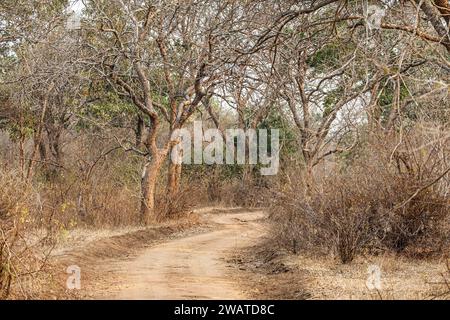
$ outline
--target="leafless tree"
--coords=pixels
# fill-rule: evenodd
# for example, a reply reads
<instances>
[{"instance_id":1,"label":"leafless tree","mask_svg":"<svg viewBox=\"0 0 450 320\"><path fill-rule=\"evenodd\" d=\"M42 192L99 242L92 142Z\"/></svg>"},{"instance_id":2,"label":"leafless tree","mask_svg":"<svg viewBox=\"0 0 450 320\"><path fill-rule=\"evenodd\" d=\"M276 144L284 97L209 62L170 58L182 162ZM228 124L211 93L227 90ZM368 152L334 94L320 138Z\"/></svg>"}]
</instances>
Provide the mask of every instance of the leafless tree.
<instances>
[{"instance_id":1,"label":"leafless tree","mask_svg":"<svg viewBox=\"0 0 450 320\"><path fill-rule=\"evenodd\" d=\"M148 158L143 169L141 219L145 223L154 218L154 202L155 188L161 167L174 144L170 138L173 131L182 127L200 107L205 97L213 91L223 75L225 64L230 63L222 50L229 51L226 34L228 29L232 32L235 9L233 2L210 1L164 2L154 1L143 4L127 1L118 1L108 2L95 0L88 3L88 12L93 23L88 31L92 37L90 44L94 57L88 62L102 75L107 79L118 94L132 101L148 122L148 131L144 139L144 149L134 150ZM177 191L182 167L169 162L168 191L169 196ZM139 122L141 128L136 132L142 132L142 121ZM161 132L166 128L166 133Z\"/></svg>"}]
</instances>

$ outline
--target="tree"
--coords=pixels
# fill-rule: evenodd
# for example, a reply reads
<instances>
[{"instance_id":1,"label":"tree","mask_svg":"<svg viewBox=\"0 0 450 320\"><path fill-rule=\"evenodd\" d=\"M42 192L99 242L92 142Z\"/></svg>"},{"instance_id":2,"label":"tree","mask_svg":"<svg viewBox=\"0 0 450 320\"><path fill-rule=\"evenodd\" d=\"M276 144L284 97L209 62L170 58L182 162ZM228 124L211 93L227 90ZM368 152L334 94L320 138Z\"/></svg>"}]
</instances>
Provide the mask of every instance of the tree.
<instances>
[{"instance_id":1,"label":"tree","mask_svg":"<svg viewBox=\"0 0 450 320\"><path fill-rule=\"evenodd\" d=\"M19 161L23 177L26 181L31 182L37 162L47 165L51 163L60 167L61 153L59 142L62 129L70 118L68 110L80 91L79 67L78 62L80 47L75 36L66 29L66 20L67 16L64 12L67 1L50 1L45 5L34 11L35 3L19 5L6 2L2 4L9 15L2 20L5 26L3 33L7 49L4 53L3 59L6 63L5 68L6 75L2 82L7 101L3 110L4 123L12 138L19 142ZM27 155L25 145L28 138L32 138L33 146ZM28 21L33 14L38 16L37 23L31 26ZM54 156L53 160L48 159L46 150L50 151Z\"/></svg>"},{"instance_id":2,"label":"tree","mask_svg":"<svg viewBox=\"0 0 450 320\"><path fill-rule=\"evenodd\" d=\"M221 50L227 47L223 34L232 26L234 8L232 3L216 1L189 1L181 3L174 2L166 3L155 1L140 4L130 1L108 1L94 0L88 2L87 12L92 23L88 30L88 37L93 58L89 62L111 85L118 94L134 103L145 119L147 132L144 143L144 150L134 150L146 157L143 171L141 217L142 223L147 223L154 219L155 189L161 168L175 142L171 138L172 133L183 126L201 106L202 101L220 80L219 65L223 66L227 62ZM169 162L168 196L176 192L179 183L180 167Z\"/></svg>"}]
</instances>

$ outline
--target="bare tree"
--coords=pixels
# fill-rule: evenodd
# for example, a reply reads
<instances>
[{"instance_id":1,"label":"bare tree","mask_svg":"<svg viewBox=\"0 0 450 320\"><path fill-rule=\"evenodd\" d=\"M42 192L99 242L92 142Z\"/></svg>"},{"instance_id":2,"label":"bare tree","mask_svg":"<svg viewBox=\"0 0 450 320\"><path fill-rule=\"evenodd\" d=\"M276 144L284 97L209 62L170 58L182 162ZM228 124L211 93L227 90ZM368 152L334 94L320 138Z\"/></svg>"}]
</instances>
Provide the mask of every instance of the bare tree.
<instances>
[{"instance_id":1,"label":"bare tree","mask_svg":"<svg viewBox=\"0 0 450 320\"><path fill-rule=\"evenodd\" d=\"M216 1L187 2L181 3L173 2L163 3L158 1L139 4L129 1L118 1L108 2L95 0L89 2L88 11L93 22L90 31L97 34L90 43L94 58L88 62L108 80L117 93L134 103L148 123L144 146L145 150L135 150L147 158L143 169L141 217L142 222L147 223L154 218L155 189L160 169L174 144L171 137L173 131L182 127L201 105L202 101L220 80L219 65L223 66L226 62L221 50L226 47L226 40L223 36L224 28L230 27L233 19L227 20L233 10L233 4ZM168 195L177 191L182 167L169 162Z\"/></svg>"}]
</instances>

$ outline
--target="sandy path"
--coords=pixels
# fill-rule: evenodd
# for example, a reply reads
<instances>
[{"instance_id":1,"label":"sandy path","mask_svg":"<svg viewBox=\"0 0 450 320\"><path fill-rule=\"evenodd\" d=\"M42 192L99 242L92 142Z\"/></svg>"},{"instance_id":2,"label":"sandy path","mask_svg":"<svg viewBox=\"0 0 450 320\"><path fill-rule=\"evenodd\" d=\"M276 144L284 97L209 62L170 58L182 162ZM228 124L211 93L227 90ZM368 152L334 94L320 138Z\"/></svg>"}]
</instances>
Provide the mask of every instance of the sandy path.
<instances>
[{"instance_id":1,"label":"sandy path","mask_svg":"<svg viewBox=\"0 0 450 320\"><path fill-rule=\"evenodd\" d=\"M225 258L235 250L251 245L265 233L264 228L257 220L264 217L262 210L255 212L227 213L216 213L205 214L205 218L218 224L218 230L212 231L202 234L170 241L147 249L135 259L116 262L110 266L109 277L115 279L117 289L106 298L110 299L242 299L246 298L231 276L232 271L227 266Z\"/></svg>"}]
</instances>

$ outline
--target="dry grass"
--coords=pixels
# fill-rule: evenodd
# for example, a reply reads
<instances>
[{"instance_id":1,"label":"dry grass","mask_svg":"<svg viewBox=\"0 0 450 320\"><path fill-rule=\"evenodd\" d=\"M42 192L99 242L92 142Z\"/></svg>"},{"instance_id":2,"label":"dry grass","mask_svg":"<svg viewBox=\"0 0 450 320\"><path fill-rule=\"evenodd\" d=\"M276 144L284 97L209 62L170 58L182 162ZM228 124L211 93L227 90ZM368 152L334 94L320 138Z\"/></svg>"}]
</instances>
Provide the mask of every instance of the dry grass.
<instances>
[{"instance_id":1,"label":"dry grass","mask_svg":"<svg viewBox=\"0 0 450 320\"><path fill-rule=\"evenodd\" d=\"M320 256L293 255L281 249L267 246L265 242L236 255L230 261L239 272L237 276L241 284L253 299L282 299L357 300L376 300L411 299L415 300L440 299L450 299L448 288L444 280L449 275L444 259L420 260L389 254L378 256L357 257L350 264L340 264L328 257ZM372 290L366 285L369 278L369 268L374 265L379 267L381 272L381 290Z\"/></svg>"},{"instance_id":2,"label":"dry grass","mask_svg":"<svg viewBox=\"0 0 450 320\"><path fill-rule=\"evenodd\" d=\"M199 200L200 188L194 186L190 184L181 187L179 191L169 197L166 193L165 190L158 193L155 208L156 206L157 219L160 221L164 221L174 219L179 219L183 217L192 212L195 207L199 204Z\"/></svg>"},{"instance_id":3,"label":"dry grass","mask_svg":"<svg viewBox=\"0 0 450 320\"><path fill-rule=\"evenodd\" d=\"M306 280L304 284L312 299L382 299L386 300L397 299L432 299L442 288L442 274L445 270L445 264L439 260L420 261L391 255L385 255L378 257L358 257L350 264L336 264L334 260L317 257L289 256L286 263L295 267L298 272L304 274ZM373 265L379 266L381 273L381 290L370 290L366 285L369 275L369 267Z\"/></svg>"},{"instance_id":4,"label":"dry grass","mask_svg":"<svg viewBox=\"0 0 450 320\"><path fill-rule=\"evenodd\" d=\"M32 193L28 186L21 180L19 175L15 171L10 172L0 171L0 299L19 298L32 298L36 292L42 289L42 276L45 275L47 258L50 250L44 248L43 244L48 239L46 235L35 234L32 238L26 235L33 233L32 223L33 221L32 216L34 208L32 204Z\"/></svg>"},{"instance_id":5,"label":"dry grass","mask_svg":"<svg viewBox=\"0 0 450 320\"><path fill-rule=\"evenodd\" d=\"M108 157L102 157L103 151L93 150L86 150L75 144L69 150L75 155L73 159L68 159L64 169L60 169L54 177L48 177L45 168L41 168L39 190L41 202L38 214L40 226L46 226L49 220L64 228L83 227L115 227L137 225L139 221L140 177L140 162L132 157L128 157L122 152L118 150L109 154ZM107 146L103 147L108 150Z\"/></svg>"},{"instance_id":6,"label":"dry grass","mask_svg":"<svg viewBox=\"0 0 450 320\"><path fill-rule=\"evenodd\" d=\"M109 262L119 259L127 259L137 254L143 249L159 243L164 240L171 239L209 230L209 226L203 223L196 213L177 220L169 220L150 227L140 228L122 228L98 231L94 230L74 230L69 233L65 241L57 247L51 261L59 270L55 274L55 281L59 284L65 284L67 277L65 271L68 265L76 265L81 268L82 276L81 290L69 291L61 287L59 291L45 293L59 299L65 298L90 299L109 292L113 289L115 279L110 279L108 271L103 270L102 266L108 265Z\"/></svg>"},{"instance_id":7,"label":"dry grass","mask_svg":"<svg viewBox=\"0 0 450 320\"><path fill-rule=\"evenodd\" d=\"M381 144L377 141L371 142L348 162L321 177L316 176L312 186L299 179L290 184L283 184L276 195L276 199L271 211L271 216L274 223L273 237L281 246L293 252L314 252L337 257L344 263L350 263L358 254L367 253L394 252L419 258L440 255L448 250L450 242L450 204L449 195L444 186L448 186L448 165L441 149L434 146L422 149L415 148L423 142L414 136L401 138L406 142L397 146L394 141Z\"/></svg>"},{"instance_id":8,"label":"dry grass","mask_svg":"<svg viewBox=\"0 0 450 320\"><path fill-rule=\"evenodd\" d=\"M240 285L246 292L249 297L260 300L275 299L298 300L307 299L311 296L306 290L304 285L305 281L304 275L287 265L284 260L284 256L280 254L280 251L268 246L268 242L251 247L241 252L235 253L233 257L228 261L232 267L236 269L235 276Z\"/></svg>"},{"instance_id":9,"label":"dry grass","mask_svg":"<svg viewBox=\"0 0 450 320\"><path fill-rule=\"evenodd\" d=\"M209 226L201 221L198 215L194 213L186 217L159 223L150 227L132 227L104 228L100 230L96 228L76 228L60 234L55 243L50 246L46 243L40 243L39 249L52 249L48 256L45 264L41 265L39 271L12 280L10 293L8 299L43 299L47 300L84 299L96 296L101 292L107 292L111 289L107 271L102 271L102 266L110 260L128 258L139 253L142 249L156 244L162 241L208 230ZM67 268L74 265L81 267L81 290L68 290L66 284L69 275L66 272ZM39 230L29 235L30 243L39 239L41 234L45 234L46 230ZM34 260L27 256L27 260L21 261L20 267L29 266Z\"/></svg>"}]
</instances>

